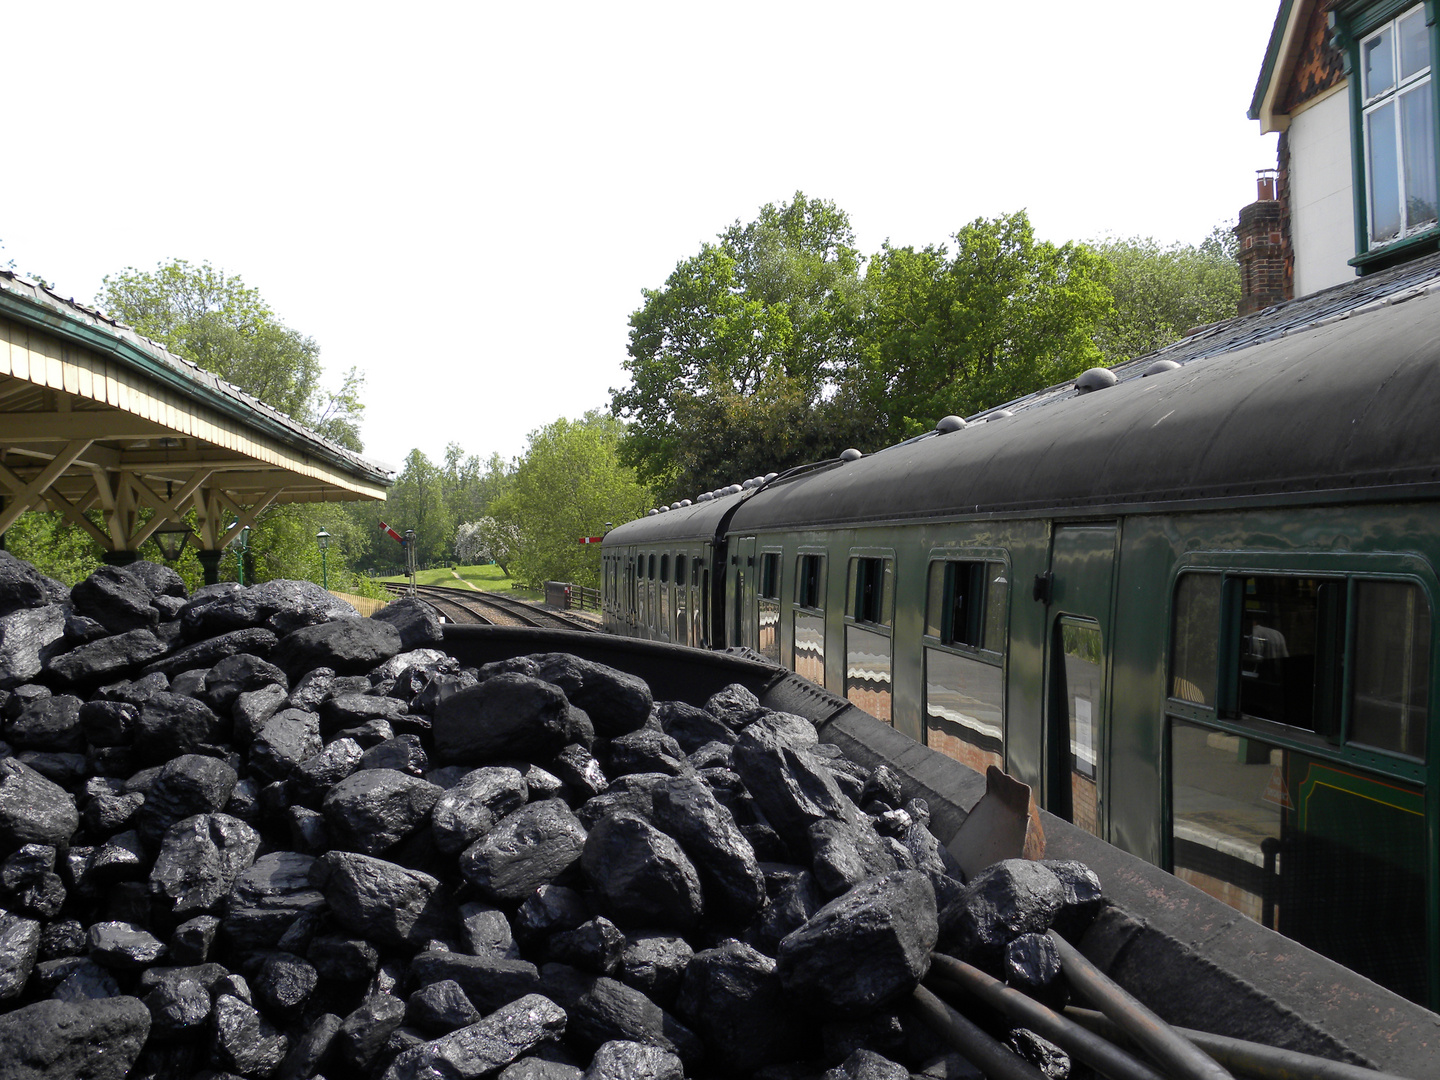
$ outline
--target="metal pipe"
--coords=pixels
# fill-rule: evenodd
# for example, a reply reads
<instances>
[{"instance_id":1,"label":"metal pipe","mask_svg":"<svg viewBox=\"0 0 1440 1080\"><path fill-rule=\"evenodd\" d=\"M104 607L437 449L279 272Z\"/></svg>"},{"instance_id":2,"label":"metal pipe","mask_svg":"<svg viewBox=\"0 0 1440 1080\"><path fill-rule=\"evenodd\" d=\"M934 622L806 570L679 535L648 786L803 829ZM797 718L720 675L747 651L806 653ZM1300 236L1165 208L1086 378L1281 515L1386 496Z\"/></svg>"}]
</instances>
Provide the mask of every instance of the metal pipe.
<instances>
[{"instance_id":1,"label":"metal pipe","mask_svg":"<svg viewBox=\"0 0 1440 1080\"><path fill-rule=\"evenodd\" d=\"M1072 987L1122 1028L1144 1052L1177 1080L1233 1080L1231 1074L1221 1065L1175 1032L1154 1013L1101 972L1071 944L1052 930L1049 935L1059 951L1063 970Z\"/></svg>"},{"instance_id":2,"label":"metal pipe","mask_svg":"<svg viewBox=\"0 0 1440 1080\"><path fill-rule=\"evenodd\" d=\"M999 1012L1016 1024L1030 1029L1112 1080L1165 1080L1160 1073L1113 1043L978 969L951 956L935 952L929 973L948 980L987 1006Z\"/></svg>"},{"instance_id":3,"label":"metal pipe","mask_svg":"<svg viewBox=\"0 0 1440 1080\"><path fill-rule=\"evenodd\" d=\"M914 991L912 1002L923 1021L984 1073L989 1080L1046 1080L1042 1072L1006 1047L922 986Z\"/></svg>"},{"instance_id":4,"label":"metal pipe","mask_svg":"<svg viewBox=\"0 0 1440 1080\"><path fill-rule=\"evenodd\" d=\"M1361 1066L1253 1042L1185 1028L1174 1029L1235 1073L1261 1080L1405 1080L1401 1077ZM1112 1039L1123 1036L1123 1031L1103 1013L1071 1007L1066 1010L1066 1015L1096 1033Z\"/></svg>"}]
</instances>

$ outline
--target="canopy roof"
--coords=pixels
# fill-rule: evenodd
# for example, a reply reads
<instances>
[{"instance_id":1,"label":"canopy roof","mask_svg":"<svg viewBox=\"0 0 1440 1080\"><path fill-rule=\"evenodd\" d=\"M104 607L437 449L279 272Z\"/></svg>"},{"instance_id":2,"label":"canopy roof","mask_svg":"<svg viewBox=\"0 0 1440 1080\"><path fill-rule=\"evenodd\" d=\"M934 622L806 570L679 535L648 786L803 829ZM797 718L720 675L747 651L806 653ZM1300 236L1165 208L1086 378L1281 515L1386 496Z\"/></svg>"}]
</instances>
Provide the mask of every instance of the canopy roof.
<instances>
[{"instance_id":1,"label":"canopy roof","mask_svg":"<svg viewBox=\"0 0 1440 1080\"><path fill-rule=\"evenodd\" d=\"M177 527L188 510L196 511L195 538L204 550L217 550L273 503L383 500L395 472L327 439L198 366L167 351L117 321L14 274L0 270L0 534L26 510L57 510L89 533L109 552L132 552L158 529ZM100 508L106 528L98 528L83 512Z\"/></svg>"}]
</instances>

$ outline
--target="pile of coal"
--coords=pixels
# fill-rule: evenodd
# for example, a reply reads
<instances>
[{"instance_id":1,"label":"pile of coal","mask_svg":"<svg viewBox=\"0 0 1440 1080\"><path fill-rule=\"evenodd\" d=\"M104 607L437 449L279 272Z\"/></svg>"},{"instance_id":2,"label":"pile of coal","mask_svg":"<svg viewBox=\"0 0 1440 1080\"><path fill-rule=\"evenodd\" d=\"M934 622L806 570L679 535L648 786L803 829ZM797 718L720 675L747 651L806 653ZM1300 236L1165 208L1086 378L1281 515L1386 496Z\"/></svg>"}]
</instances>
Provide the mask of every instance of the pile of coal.
<instances>
[{"instance_id":1,"label":"pile of coal","mask_svg":"<svg viewBox=\"0 0 1440 1080\"><path fill-rule=\"evenodd\" d=\"M1002 863L967 884L928 828L928 812L888 768L864 769L838 755L803 717L768 710L738 685L700 705L655 701L642 678L561 653L545 653L467 669L441 650L441 621L423 602L398 600L369 619L309 582L206 586L189 596L175 573L150 562L102 570L69 590L0 550L0 1074L20 1077L475 1078L518 1080L697 1077L862 1078L979 1075L906 1013L937 945L1045 996L1057 992L1044 928L1090 917L1100 897L1093 876L1075 864ZM1011 1033L1032 1060L1050 1053Z\"/></svg>"}]
</instances>

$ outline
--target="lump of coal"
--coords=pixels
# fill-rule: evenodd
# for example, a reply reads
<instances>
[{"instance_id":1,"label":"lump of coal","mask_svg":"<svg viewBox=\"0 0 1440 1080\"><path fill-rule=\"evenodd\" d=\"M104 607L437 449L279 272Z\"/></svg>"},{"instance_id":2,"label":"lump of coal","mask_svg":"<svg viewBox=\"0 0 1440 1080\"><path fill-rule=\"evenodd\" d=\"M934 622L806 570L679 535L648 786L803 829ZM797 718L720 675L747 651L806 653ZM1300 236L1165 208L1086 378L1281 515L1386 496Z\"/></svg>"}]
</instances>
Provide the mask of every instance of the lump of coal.
<instances>
[{"instance_id":1,"label":"lump of coal","mask_svg":"<svg viewBox=\"0 0 1440 1080\"><path fill-rule=\"evenodd\" d=\"M496 900L520 901L541 885L551 883L579 859L586 843L586 830L565 804L556 798L530 804L508 815L460 855L460 873L487 897Z\"/></svg>"},{"instance_id":2,"label":"lump of coal","mask_svg":"<svg viewBox=\"0 0 1440 1080\"><path fill-rule=\"evenodd\" d=\"M1046 932L1065 900L1064 890L1054 872L1042 864L1021 859L1009 859L996 863L977 874L942 912L940 920L940 949L998 976L1005 947L1020 934Z\"/></svg>"},{"instance_id":3,"label":"lump of coal","mask_svg":"<svg viewBox=\"0 0 1440 1080\"><path fill-rule=\"evenodd\" d=\"M703 906L699 874L678 843L637 815L622 810L601 819L586 838L580 864L604 911L622 926L649 926L688 929L698 921Z\"/></svg>"},{"instance_id":4,"label":"lump of coal","mask_svg":"<svg viewBox=\"0 0 1440 1080\"><path fill-rule=\"evenodd\" d=\"M933 887L925 876L913 871L898 871L865 881L819 910L812 919L779 943L779 973L786 990L811 1008L822 1011L830 1009L842 1016L852 1016L886 1006L912 993L927 970L938 933Z\"/></svg>"}]
</instances>

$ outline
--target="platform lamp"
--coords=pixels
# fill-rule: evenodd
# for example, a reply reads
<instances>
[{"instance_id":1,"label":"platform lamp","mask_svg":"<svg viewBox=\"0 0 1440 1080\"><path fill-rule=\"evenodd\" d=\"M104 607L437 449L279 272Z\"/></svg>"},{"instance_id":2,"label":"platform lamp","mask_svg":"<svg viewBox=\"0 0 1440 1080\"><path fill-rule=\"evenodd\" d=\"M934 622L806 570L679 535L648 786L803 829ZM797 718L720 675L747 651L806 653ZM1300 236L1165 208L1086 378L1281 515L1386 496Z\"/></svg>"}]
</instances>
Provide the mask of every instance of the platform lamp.
<instances>
[{"instance_id":1,"label":"platform lamp","mask_svg":"<svg viewBox=\"0 0 1440 1080\"><path fill-rule=\"evenodd\" d=\"M241 529L236 535L226 546L235 551L237 559L237 583L243 587L245 583L245 557L248 552L248 541L251 531L251 527L247 525ZM233 529L238 524L238 520L231 522L230 528Z\"/></svg>"},{"instance_id":2,"label":"platform lamp","mask_svg":"<svg viewBox=\"0 0 1440 1080\"><path fill-rule=\"evenodd\" d=\"M168 519L165 523L155 529L151 534L166 561L172 563L178 562L191 535L191 529L182 521Z\"/></svg>"},{"instance_id":3,"label":"platform lamp","mask_svg":"<svg viewBox=\"0 0 1440 1080\"><path fill-rule=\"evenodd\" d=\"M327 550L332 536L323 528L316 533L317 543L322 555L322 587L328 591L328 575Z\"/></svg>"}]
</instances>

